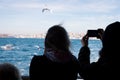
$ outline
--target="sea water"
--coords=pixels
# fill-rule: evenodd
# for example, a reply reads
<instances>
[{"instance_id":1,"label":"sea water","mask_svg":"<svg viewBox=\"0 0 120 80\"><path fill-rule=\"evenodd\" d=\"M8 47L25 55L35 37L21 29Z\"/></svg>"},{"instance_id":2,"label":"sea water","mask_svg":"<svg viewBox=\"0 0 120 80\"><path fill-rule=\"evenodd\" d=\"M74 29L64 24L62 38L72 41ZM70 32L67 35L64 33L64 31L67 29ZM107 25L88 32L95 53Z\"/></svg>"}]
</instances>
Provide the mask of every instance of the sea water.
<instances>
[{"instance_id":1,"label":"sea water","mask_svg":"<svg viewBox=\"0 0 120 80\"><path fill-rule=\"evenodd\" d=\"M29 68L31 60L34 55L42 55L44 51L44 39L34 38L0 38L0 63L8 62L14 64L20 71L22 75L29 76ZM89 40L89 45L91 52L90 59L91 57L90 61L93 62L97 61L99 57L99 51L101 48L102 47L101 43L102 42L98 39L94 40ZM71 45L70 49L74 56L75 55L78 59L78 54L80 49L82 45L81 44L80 39L71 39ZM64 42L63 43L64 45Z\"/></svg>"}]
</instances>

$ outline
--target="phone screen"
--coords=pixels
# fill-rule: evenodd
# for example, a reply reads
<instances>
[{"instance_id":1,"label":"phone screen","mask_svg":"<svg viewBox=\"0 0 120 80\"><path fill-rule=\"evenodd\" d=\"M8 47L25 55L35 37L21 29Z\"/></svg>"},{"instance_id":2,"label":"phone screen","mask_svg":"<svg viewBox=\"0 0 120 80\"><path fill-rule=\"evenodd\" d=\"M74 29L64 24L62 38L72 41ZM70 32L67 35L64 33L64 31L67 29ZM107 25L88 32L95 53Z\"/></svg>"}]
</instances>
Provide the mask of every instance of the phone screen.
<instances>
[{"instance_id":1,"label":"phone screen","mask_svg":"<svg viewBox=\"0 0 120 80\"><path fill-rule=\"evenodd\" d=\"M88 30L87 34L89 38L90 37L98 37L98 30Z\"/></svg>"}]
</instances>

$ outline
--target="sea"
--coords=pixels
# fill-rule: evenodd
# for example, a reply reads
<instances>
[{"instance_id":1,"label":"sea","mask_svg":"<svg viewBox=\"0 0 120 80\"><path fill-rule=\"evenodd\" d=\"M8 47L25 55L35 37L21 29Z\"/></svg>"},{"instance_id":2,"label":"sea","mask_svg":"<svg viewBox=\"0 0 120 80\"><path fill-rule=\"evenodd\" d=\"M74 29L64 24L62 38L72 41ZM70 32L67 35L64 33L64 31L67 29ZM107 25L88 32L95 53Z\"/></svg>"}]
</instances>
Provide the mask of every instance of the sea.
<instances>
[{"instance_id":1,"label":"sea","mask_svg":"<svg viewBox=\"0 0 120 80\"><path fill-rule=\"evenodd\" d=\"M40 39L42 38L0 38L0 63L5 63L5 62L13 64L20 70L21 75L28 76L29 76L29 68L31 60L34 55L43 55L44 49L44 38ZM92 62L96 62L98 60L99 56L99 50L101 49L102 45L100 40L98 39L89 39L89 45L88 45L90 48L91 52L90 57L90 61ZM70 49L74 56L75 55L78 59L78 54L80 49L82 45L81 44L81 39L69 39L71 40L71 44ZM64 42L63 43L64 45Z\"/></svg>"}]
</instances>

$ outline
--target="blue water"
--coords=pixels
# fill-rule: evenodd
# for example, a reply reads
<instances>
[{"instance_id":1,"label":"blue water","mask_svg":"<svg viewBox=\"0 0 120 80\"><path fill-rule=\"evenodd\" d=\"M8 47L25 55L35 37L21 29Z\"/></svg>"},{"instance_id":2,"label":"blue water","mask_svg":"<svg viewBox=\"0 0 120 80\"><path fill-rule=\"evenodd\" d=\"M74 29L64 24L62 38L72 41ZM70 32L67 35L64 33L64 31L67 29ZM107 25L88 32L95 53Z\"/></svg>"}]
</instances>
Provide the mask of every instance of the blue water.
<instances>
[{"instance_id":1,"label":"blue water","mask_svg":"<svg viewBox=\"0 0 120 80\"><path fill-rule=\"evenodd\" d=\"M29 75L29 68L30 62L33 56L36 55L42 55L44 50L44 39L32 38L0 38L0 63L8 62L13 64L17 67L18 67L22 75ZM98 52L101 48L102 44L101 46L101 41L99 40L89 40L89 45L91 52L91 62L96 61L97 61L97 60L99 57ZM74 56L75 55L77 57L78 57L78 53L80 48L81 48L81 43L79 39L71 39L71 48L70 48Z\"/></svg>"}]
</instances>

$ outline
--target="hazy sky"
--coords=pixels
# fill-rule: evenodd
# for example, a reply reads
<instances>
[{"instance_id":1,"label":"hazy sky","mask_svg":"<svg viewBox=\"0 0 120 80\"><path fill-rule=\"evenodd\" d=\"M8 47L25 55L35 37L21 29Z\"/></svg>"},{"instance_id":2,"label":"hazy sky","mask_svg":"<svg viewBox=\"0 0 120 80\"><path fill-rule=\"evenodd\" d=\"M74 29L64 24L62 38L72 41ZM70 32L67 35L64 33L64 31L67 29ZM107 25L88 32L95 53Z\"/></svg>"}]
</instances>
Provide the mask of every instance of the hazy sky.
<instances>
[{"instance_id":1,"label":"hazy sky","mask_svg":"<svg viewBox=\"0 0 120 80\"><path fill-rule=\"evenodd\" d=\"M49 29L48 28L55 24L61 24L65 27L68 32L72 32L79 33L87 31L89 29L105 28L107 25L115 21L120 21L120 0L0 0L0 33L19 34L33 34L45 32ZM45 8L49 8L51 10L49 11L47 10L43 12L41 10Z\"/></svg>"}]
</instances>

